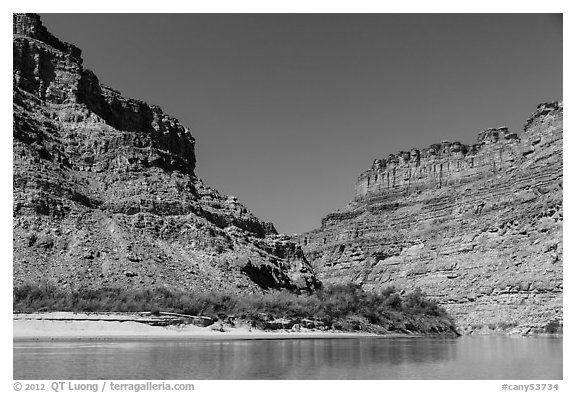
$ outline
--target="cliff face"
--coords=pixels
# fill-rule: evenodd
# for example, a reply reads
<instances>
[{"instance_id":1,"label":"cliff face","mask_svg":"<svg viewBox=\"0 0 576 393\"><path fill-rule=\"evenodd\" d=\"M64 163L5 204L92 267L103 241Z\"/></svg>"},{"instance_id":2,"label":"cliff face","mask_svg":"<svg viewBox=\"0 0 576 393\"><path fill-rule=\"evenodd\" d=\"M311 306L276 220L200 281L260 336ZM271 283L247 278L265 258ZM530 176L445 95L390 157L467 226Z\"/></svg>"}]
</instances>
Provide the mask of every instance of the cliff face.
<instances>
[{"instance_id":1,"label":"cliff face","mask_svg":"<svg viewBox=\"0 0 576 393\"><path fill-rule=\"evenodd\" d=\"M272 224L263 222L254 216L233 197L227 197L208 187L195 176L195 141L190 130L155 106L124 97L118 92L100 84L96 76L82 65L81 51L74 46L60 41L48 32L37 15L15 13L13 31L13 189L14 193L13 214L14 284L45 279L54 281L63 286L102 286L145 287L165 285L182 288L235 290L248 293L268 288L284 288L309 291L319 284L300 248L287 238L278 235Z\"/></svg>"},{"instance_id":2,"label":"cliff face","mask_svg":"<svg viewBox=\"0 0 576 393\"><path fill-rule=\"evenodd\" d=\"M521 135L511 133L505 128L490 129L480 133L476 144L470 146L457 142L443 142L425 149L405 151L374 162L371 168L359 177L354 200L343 209L324 218L320 229L304 234L300 238L305 254L324 283L354 281L367 288L377 290L390 286L408 290L418 287L441 303L454 317L462 328L517 326L522 330L543 326L554 320L562 321L563 205L562 189L563 175L562 153L563 105L558 102L543 104L530 116Z\"/></svg>"}]
</instances>

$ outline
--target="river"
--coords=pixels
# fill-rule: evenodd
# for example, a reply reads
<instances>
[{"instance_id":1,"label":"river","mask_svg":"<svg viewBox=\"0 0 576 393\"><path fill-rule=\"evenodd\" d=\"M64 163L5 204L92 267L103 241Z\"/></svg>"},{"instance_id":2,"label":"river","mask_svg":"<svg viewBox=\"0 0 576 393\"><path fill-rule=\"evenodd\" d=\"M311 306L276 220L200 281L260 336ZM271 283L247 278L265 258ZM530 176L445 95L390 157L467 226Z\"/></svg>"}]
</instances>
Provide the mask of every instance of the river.
<instances>
[{"instance_id":1,"label":"river","mask_svg":"<svg viewBox=\"0 0 576 393\"><path fill-rule=\"evenodd\" d=\"M128 379L133 380L264 379L381 379L385 380L422 379L504 379L509 380L526 379L539 380L562 379L563 338L542 337L467 336L458 338L351 338L239 340L235 339L182 339L66 340L14 341L13 350L14 379Z\"/></svg>"}]
</instances>

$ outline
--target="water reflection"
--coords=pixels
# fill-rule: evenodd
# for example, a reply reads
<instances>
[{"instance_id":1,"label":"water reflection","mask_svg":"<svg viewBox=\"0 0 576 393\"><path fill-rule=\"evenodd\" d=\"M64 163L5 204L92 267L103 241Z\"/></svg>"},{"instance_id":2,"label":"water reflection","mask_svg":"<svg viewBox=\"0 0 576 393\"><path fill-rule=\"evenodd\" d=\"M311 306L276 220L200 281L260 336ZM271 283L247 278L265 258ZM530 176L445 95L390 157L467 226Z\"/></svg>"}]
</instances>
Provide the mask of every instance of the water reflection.
<instances>
[{"instance_id":1,"label":"water reflection","mask_svg":"<svg viewBox=\"0 0 576 393\"><path fill-rule=\"evenodd\" d=\"M562 379L562 338L465 337L457 339L402 338L394 339L370 338L350 339L225 340L161 340L86 342L60 341L28 342L18 341L14 342L14 379L263 379Z\"/></svg>"}]
</instances>

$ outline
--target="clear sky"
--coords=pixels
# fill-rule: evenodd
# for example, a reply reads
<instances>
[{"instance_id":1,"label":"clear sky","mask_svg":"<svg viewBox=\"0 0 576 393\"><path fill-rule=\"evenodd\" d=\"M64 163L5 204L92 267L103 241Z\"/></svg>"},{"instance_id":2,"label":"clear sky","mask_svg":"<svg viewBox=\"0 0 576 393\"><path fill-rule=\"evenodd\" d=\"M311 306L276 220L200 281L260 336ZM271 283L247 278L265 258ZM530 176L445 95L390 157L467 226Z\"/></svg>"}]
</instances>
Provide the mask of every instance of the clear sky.
<instances>
[{"instance_id":1,"label":"clear sky","mask_svg":"<svg viewBox=\"0 0 576 393\"><path fill-rule=\"evenodd\" d=\"M351 201L356 178L377 158L414 147L419 148L445 140L474 143L477 132L490 127L507 126L520 134L524 121L541 102L562 99L562 17L558 15L518 14L427 14L172 14L42 14L43 22L54 35L81 48L86 66L94 71L102 83L121 91L124 95L158 105L191 129L196 139L197 175L225 195L234 195L261 219L272 221L280 233L300 233L320 226L322 217Z\"/></svg>"}]
</instances>

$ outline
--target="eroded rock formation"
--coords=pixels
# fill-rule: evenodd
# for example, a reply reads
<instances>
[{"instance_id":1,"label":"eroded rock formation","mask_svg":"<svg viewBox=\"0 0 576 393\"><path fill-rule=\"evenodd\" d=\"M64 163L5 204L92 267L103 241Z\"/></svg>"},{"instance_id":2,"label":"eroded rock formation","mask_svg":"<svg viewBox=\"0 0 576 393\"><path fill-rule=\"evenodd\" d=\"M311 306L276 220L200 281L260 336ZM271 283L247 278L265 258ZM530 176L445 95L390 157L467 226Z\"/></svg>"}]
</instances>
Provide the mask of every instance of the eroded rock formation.
<instances>
[{"instance_id":1,"label":"eroded rock formation","mask_svg":"<svg viewBox=\"0 0 576 393\"><path fill-rule=\"evenodd\" d=\"M95 74L83 67L80 49L59 40L48 32L36 14L15 14L13 30L13 189L14 193L13 212L14 285L27 281L52 280L63 286L101 286L146 287L163 285L204 290L234 290L248 293L268 288L285 288L308 291L319 285L300 248L286 237L278 235L272 224L260 221L233 197L222 196L195 176L195 141L190 130L155 106L124 97L118 92L100 84Z\"/></svg>"},{"instance_id":2,"label":"eroded rock formation","mask_svg":"<svg viewBox=\"0 0 576 393\"><path fill-rule=\"evenodd\" d=\"M562 320L563 208L562 184L563 180L562 148L563 104L555 102L540 105L527 121L523 132L517 135L504 128L489 129L480 133L476 145L466 145L459 142L443 142L424 149L412 149L375 161L370 169L361 175L356 186L356 198L343 209L324 218L320 229L302 235L300 239L307 257L321 280L326 283L353 281L375 291L390 286L410 290L418 287L441 303L456 319L458 324L466 329L479 326L504 327L518 326L521 331L542 327L552 321Z\"/></svg>"},{"instance_id":3,"label":"eroded rock formation","mask_svg":"<svg viewBox=\"0 0 576 393\"><path fill-rule=\"evenodd\" d=\"M562 103L541 104L518 135L503 127L480 132L476 145L445 141L425 149L412 149L376 161L358 180L355 199L345 208L324 218L321 228L297 238L304 250L290 238L278 235L272 224L257 219L233 197L221 196L195 176L195 141L190 130L155 106L126 97L100 83L94 74L82 66L81 50L50 35L36 15L15 14L14 18L13 113L13 220L14 282L50 280L64 287L82 286L89 287L109 286L136 287L166 286L205 290L231 290L249 293L272 287L308 291L318 286L317 277L325 283L354 281L373 291L393 286L409 291L418 287L444 305L464 329L481 325L517 326L526 330L562 319L563 212L562 207Z\"/></svg>"}]
</instances>

